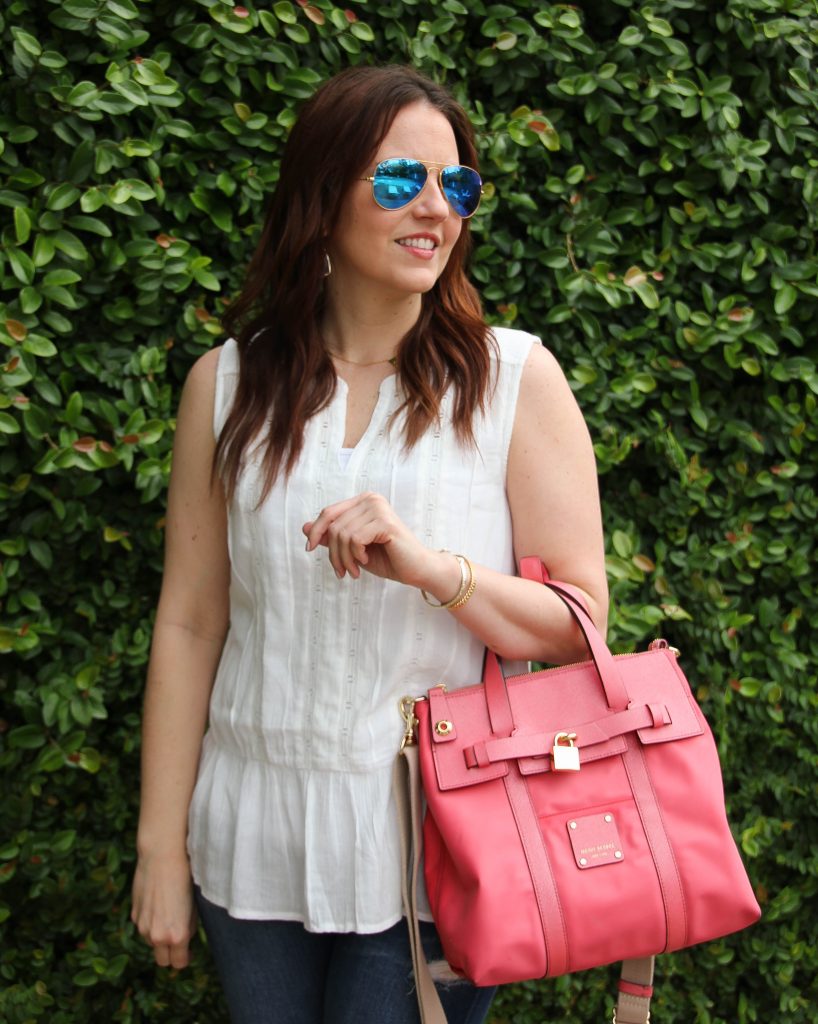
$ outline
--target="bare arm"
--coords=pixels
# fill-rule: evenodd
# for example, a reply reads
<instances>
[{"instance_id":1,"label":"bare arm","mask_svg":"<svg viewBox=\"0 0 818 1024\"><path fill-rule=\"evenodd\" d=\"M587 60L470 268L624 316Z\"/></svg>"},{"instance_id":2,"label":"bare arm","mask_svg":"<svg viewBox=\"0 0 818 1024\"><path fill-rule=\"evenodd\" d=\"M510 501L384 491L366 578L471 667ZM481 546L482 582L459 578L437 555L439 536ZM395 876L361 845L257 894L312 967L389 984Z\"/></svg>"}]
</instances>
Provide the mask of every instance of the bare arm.
<instances>
[{"instance_id":1,"label":"bare arm","mask_svg":"<svg viewBox=\"0 0 818 1024\"><path fill-rule=\"evenodd\" d=\"M604 560L604 549L595 458L585 422L562 371L549 351L537 346L531 352L523 372L509 456L507 483L516 558L539 555L553 578L573 584L586 595L590 614L603 635L606 631L608 596ZM478 586L472 599L455 615L495 650L505 656L562 663L586 657L585 642L563 602L544 586L480 568ZM447 595L440 585L434 594ZM449 576L448 596L454 593Z\"/></svg>"},{"instance_id":2,"label":"bare arm","mask_svg":"<svg viewBox=\"0 0 818 1024\"><path fill-rule=\"evenodd\" d=\"M524 367L509 455L507 485L516 557L536 555L546 564L552 577L573 584L586 594L590 613L603 635L607 617L607 588L596 469L592 446L584 420L561 369L548 351L535 346ZM452 555L428 550L404 525L381 495L363 494L328 507L315 521L304 525L309 550L324 544L337 573L358 576L363 569L423 589L445 603L458 591L461 578L458 564ZM477 588L468 603L452 613L491 648L506 657L563 663L585 657L586 646L567 609L555 594L538 584L476 565Z\"/></svg>"},{"instance_id":3,"label":"bare arm","mask_svg":"<svg viewBox=\"0 0 818 1024\"><path fill-rule=\"evenodd\" d=\"M228 624L229 559L227 551L225 499L220 483L211 486L210 470L214 444L212 422L217 352L202 357L193 367L184 388L178 416L166 520L165 566L149 664L143 723L141 805L137 839L138 862L134 881L132 918L154 950L158 964L182 967L188 962L187 945L195 923L186 850L187 814L195 780L211 689Z\"/></svg>"}]
</instances>

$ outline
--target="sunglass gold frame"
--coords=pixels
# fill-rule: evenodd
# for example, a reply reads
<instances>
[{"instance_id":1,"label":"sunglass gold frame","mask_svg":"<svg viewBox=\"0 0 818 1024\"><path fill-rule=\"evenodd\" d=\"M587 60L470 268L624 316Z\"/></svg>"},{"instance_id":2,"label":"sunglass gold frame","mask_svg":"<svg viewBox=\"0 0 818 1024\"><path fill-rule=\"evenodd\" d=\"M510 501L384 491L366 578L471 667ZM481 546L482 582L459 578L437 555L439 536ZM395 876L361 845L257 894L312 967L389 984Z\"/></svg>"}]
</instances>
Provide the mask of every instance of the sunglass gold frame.
<instances>
[{"instance_id":1,"label":"sunglass gold frame","mask_svg":"<svg viewBox=\"0 0 818 1024\"><path fill-rule=\"evenodd\" d=\"M438 186L451 209L463 220L469 219L475 215L479 208L485 192L482 186L482 179L478 171L468 165L436 162L406 157L389 157L377 162L376 167L391 160L404 160L420 164L425 167L427 174L426 179L417 194L400 207L391 208L382 206L374 195L374 185L373 189L373 199L378 207L389 212L404 209L416 201L421 195L429 180L429 172L433 170L437 171ZM481 182L480 197L474 211L466 215L461 214L456 210L443 189L441 178L442 171L450 167L456 167L465 169L473 172ZM374 183L376 179L376 175L369 175L358 180Z\"/></svg>"}]
</instances>

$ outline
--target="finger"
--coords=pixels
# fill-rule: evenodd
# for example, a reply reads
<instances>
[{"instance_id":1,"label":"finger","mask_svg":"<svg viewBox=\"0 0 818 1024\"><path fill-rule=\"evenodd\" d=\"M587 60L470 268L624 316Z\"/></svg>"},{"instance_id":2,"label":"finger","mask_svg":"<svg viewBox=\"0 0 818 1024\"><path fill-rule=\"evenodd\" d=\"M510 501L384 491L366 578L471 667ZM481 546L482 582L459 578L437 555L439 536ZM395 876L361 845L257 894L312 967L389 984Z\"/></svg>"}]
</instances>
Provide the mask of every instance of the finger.
<instances>
[{"instance_id":1,"label":"finger","mask_svg":"<svg viewBox=\"0 0 818 1024\"><path fill-rule=\"evenodd\" d=\"M356 579L360 576L360 564L367 560L366 547L376 539L382 531L382 522L373 516L372 509L366 506L359 506L348 511L331 524L327 532L329 543L330 560L340 579L347 572Z\"/></svg>"},{"instance_id":2,"label":"finger","mask_svg":"<svg viewBox=\"0 0 818 1024\"><path fill-rule=\"evenodd\" d=\"M170 966L179 969L187 967L190 961L189 948L188 942L173 945L169 947L169 952Z\"/></svg>"},{"instance_id":3,"label":"finger","mask_svg":"<svg viewBox=\"0 0 818 1024\"><path fill-rule=\"evenodd\" d=\"M167 945L156 945L154 948L154 956L156 964L161 967L170 967L170 947Z\"/></svg>"},{"instance_id":4,"label":"finger","mask_svg":"<svg viewBox=\"0 0 818 1024\"><path fill-rule=\"evenodd\" d=\"M303 530L307 537L306 551L310 551L320 544L330 524L351 507L359 500L359 495L325 507L312 522L304 524Z\"/></svg>"}]
</instances>

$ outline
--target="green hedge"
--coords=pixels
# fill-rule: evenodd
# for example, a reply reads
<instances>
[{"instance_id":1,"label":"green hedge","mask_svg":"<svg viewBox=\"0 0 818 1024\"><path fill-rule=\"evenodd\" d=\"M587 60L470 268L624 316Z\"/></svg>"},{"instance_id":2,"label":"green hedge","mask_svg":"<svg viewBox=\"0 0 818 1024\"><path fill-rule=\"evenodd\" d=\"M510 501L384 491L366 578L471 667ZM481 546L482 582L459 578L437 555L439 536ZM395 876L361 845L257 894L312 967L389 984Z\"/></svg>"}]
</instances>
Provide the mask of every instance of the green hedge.
<instances>
[{"instance_id":1,"label":"green hedge","mask_svg":"<svg viewBox=\"0 0 818 1024\"><path fill-rule=\"evenodd\" d=\"M294 110L324 77L354 62L409 61L450 86L474 114L490 195L473 223L477 243L473 270L492 320L538 331L564 364L594 433L602 483L613 601L611 636L619 649L633 649L660 632L676 644L721 746L731 818L764 910L763 922L748 932L661 960L654 1018L672 1024L818 1020L816 690L815 579L818 226L818 9L814 0L591 0L578 4L350 0L346 11L327 0L242 7L223 0L9 0L0 16L0 435L0 505L5 527L0 547L0 764L4 776L0 802L0 1018L10 1024L114 1021L215 1024L226 1019L202 943L192 968L176 976L156 970L128 920L136 810L140 700L161 563L164 498L179 387L193 359L220 339L219 315L237 292ZM611 971L505 989L495 1006L495 1024L598 1020L608 1013Z\"/></svg>"}]
</instances>

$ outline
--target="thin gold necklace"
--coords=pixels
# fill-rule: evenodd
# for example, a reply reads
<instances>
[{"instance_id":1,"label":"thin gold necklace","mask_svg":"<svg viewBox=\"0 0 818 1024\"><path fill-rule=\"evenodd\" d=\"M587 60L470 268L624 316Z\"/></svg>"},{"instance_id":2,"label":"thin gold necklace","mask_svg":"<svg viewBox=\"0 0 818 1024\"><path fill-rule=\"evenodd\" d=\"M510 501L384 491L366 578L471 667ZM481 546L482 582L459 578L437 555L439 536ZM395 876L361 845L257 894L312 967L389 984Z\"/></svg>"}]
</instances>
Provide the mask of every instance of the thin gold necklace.
<instances>
[{"instance_id":1,"label":"thin gold necklace","mask_svg":"<svg viewBox=\"0 0 818 1024\"><path fill-rule=\"evenodd\" d=\"M394 367L398 364L396 355L388 359L377 360L370 362L356 362L348 359L328 350L331 357L343 362L360 368L364 368L388 363Z\"/></svg>"}]
</instances>

